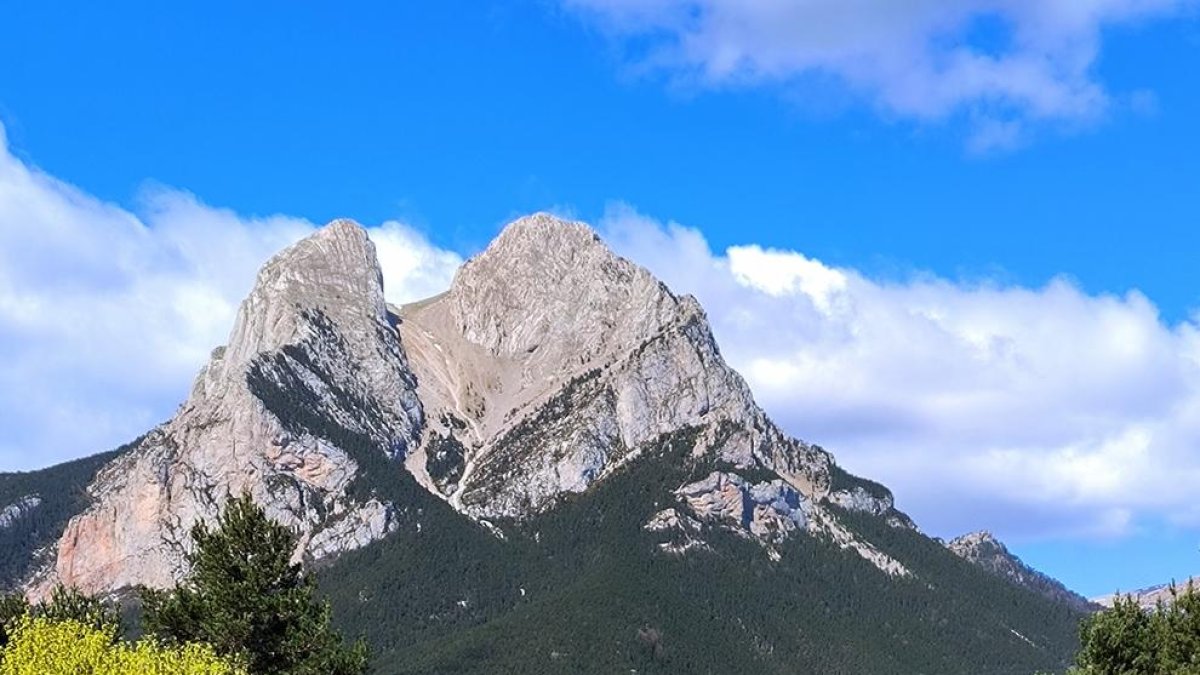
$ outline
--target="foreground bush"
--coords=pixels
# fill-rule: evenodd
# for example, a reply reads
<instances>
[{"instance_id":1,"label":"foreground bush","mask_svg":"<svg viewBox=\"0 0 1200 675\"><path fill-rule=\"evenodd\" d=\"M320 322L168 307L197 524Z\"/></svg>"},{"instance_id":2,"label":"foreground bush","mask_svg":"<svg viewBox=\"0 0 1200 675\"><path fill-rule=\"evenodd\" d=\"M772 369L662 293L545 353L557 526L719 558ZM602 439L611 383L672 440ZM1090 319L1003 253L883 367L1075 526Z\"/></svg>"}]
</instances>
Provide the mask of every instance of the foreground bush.
<instances>
[{"instance_id":1,"label":"foreground bush","mask_svg":"<svg viewBox=\"0 0 1200 675\"><path fill-rule=\"evenodd\" d=\"M43 617L33 618L26 616L10 624L8 645L0 653L0 675L244 675L245 671L229 661L219 658L209 646L196 644L168 647L151 640L144 640L133 644L118 641L116 626L100 628L73 620L57 621Z\"/></svg>"},{"instance_id":2,"label":"foreground bush","mask_svg":"<svg viewBox=\"0 0 1200 675\"><path fill-rule=\"evenodd\" d=\"M1171 587L1172 601L1149 611L1142 609L1132 597L1118 597L1113 607L1088 617L1081 627L1081 648L1071 675L1200 675L1200 595L1190 582L1183 592Z\"/></svg>"}]
</instances>

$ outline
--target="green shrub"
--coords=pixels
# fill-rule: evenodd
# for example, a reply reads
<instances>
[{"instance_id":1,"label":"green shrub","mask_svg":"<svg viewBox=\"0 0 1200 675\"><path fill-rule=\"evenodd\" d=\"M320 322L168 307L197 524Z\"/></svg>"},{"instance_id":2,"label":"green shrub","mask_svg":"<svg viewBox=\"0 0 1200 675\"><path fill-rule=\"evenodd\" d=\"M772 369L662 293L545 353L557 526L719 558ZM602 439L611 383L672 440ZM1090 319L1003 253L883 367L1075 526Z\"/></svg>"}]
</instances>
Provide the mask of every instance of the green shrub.
<instances>
[{"instance_id":1,"label":"green shrub","mask_svg":"<svg viewBox=\"0 0 1200 675\"><path fill-rule=\"evenodd\" d=\"M1161 673L1176 675L1200 675L1200 596L1190 582L1181 592L1172 585L1170 603L1160 602L1155 609L1146 611L1130 596L1118 596L1112 608L1087 617L1081 625L1081 647L1072 675L1157 675Z\"/></svg>"}]
</instances>

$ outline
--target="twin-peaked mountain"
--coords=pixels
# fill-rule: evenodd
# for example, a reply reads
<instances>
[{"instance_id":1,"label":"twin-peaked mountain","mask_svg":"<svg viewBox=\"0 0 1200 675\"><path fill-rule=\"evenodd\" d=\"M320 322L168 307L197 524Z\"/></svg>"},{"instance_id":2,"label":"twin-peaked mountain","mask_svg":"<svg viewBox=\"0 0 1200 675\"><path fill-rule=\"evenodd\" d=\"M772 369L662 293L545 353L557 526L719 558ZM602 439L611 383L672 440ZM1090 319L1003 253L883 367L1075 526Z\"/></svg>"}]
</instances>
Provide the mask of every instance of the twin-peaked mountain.
<instances>
[{"instance_id":1,"label":"twin-peaked mountain","mask_svg":"<svg viewBox=\"0 0 1200 675\"><path fill-rule=\"evenodd\" d=\"M742 378L724 363L700 305L691 296L676 296L645 270L611 252L589 227L540 214L513 222L485 251L459 269L448 292L401 308L385 303L380 269L365 229L338 220L268 261L241 307L227 346L216 349L175 417L110 458L68 465L53 476L87 491L30 490L39 475L0 476L0 506L10 520L40 509L52 516L24 537L23 551L5 570L35 596L62 582L96 593L170 584L185 572L190 527L215 515L228 495L249 492L274 517L302 533L298 556L317 566L343 625L366 633L376 647L382 672L610 672L614 669L791 672L1023 672L1060 665L1072 649L1076 611L969 565L917 531L883 486L846 474L826 451L783 434L756 404Z\"/></svg>"}]
</instances>

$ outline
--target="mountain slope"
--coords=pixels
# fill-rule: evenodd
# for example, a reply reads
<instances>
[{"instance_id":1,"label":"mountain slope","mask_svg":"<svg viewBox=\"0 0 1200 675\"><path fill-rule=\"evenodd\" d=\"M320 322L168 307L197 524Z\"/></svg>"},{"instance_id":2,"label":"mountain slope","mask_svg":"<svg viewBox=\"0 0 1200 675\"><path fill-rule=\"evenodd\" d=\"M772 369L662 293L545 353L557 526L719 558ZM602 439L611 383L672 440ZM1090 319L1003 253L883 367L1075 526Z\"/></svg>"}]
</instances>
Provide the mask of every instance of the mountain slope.
<instances>
[{"instance_id":1,"label":"mountain slope","mask_svg":"<svg viewBox=\"0 0 1200 675\"><path fill-rule=\"evenodd\" d=\"M419 519L385 540L346 555L321 574L321 588L334 600L335 614L349 633L365 633L374 645L380 673L501 672L544 673L626 672L1025 673L1064 665L1072 652L1078 614L971 566L915 532L863 514L844 513L852 530L870 538L914 572L909 578L890 577L859 556L819 537L794 537L779 544L779 559L772 559L749 533L703 523L691 533L698 545L678 554L674 533L638 527L649 514L672 502L675 489L712 469L703 459L688 459L692 438L685 435L667 438L639 464L626 467L594 489L568 499L553 510L520 523L501 521L505 539L465 524L441 504L427 503Z\"/></svg>"},{"instance_id":2,"label":"mountain slope","mask_svg":"<svg viewBox=\"0 0 1200 675\"><path fill-rule=\"evenodd\" d=\"M986 530L959 536L945 545L953 553L991 573L1048 598L1055 602L1067 605L1080 612L1089 612L1099 609L1098 605L1066 588L1062 583L1030 567L1009 551L1006 546Z\"/></svg>"}]
</instances>

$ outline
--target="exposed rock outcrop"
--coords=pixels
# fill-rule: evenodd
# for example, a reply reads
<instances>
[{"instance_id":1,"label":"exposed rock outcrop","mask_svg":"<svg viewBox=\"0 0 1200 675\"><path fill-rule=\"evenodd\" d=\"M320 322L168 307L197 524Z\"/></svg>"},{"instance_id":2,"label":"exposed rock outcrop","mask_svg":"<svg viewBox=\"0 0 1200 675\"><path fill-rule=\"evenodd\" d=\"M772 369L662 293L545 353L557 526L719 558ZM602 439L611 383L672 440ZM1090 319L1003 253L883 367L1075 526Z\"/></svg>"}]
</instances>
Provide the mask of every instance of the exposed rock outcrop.
<instances>
[{"instance_id":1,"label":"exposed rock outcrop","mask_svg":"<svg viewBox=\"0 0 1200 675\"><path fill-rule=\"evenodd\" d=\"M1009 551L1004 544L987 531L979 531L961 536L948 542L945 546L953 553L995 575L1063 604L1084 612L1093 611L1098 608L1096 604L1069 590L1060 582L1030 567Z\"/></svg>"},{"instance_id":2,"label":"exposed rock outcrop","mask_svg":"<svg viewBox=\"0 0 1200 675\"><path fill-rule=\"evenodd\" d=\"M42 504L42 500L40 496L36 495L28 495L0 509L0 529L4 529L10 527L33 511Z\"/></svg>"},{"instance_id":3,"label":"exposed rock outcrop","mask_svg":"<svg viewBox=\"0 0 1200 675\"><path fill-rule=\"evenodd\" d=\"M911 573L900 563L854 535L840 523L831 512L782 480L770 480L752 483L735 474L714 471L706 478L679 488L677 494L690 512L703 522L714 523L758 540L766 546L772 557L779 557L777 550L770 546L798 533L823 536L843 548L852 550L887 574L894 576L907 576Z\"/></svg>"}]
</instances>

